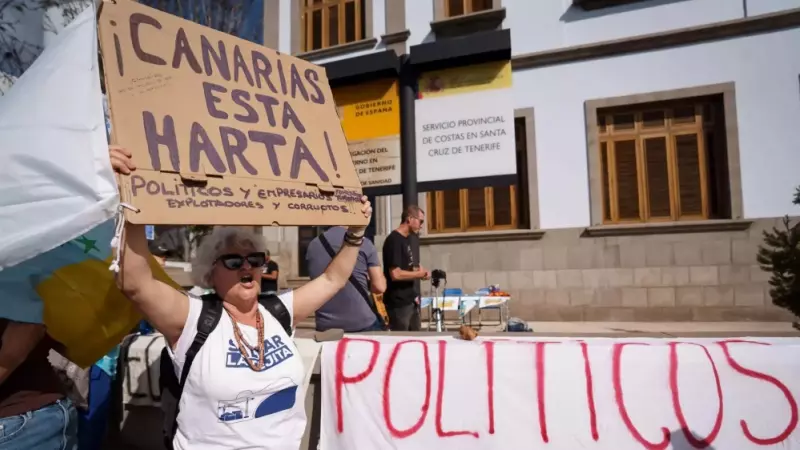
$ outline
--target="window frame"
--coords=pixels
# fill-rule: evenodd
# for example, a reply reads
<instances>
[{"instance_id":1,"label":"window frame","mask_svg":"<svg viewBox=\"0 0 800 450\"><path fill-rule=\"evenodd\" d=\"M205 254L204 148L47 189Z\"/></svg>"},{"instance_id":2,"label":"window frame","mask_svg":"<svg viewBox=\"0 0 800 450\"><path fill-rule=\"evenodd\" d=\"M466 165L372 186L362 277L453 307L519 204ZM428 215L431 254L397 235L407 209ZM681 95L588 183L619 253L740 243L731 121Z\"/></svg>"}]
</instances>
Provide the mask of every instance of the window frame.
<instances>
[{"instance_id":1,"label":"window frame","mask_svg":"<svg viewBox=\"0 0 800 450\"><path fill-rule=\"evenodd\" d=\"M485 13L503 9L502 2L504 0L492 0L492 8L475 12L466 12L468 8L465 8L465 13L463 14L452 16L449 15L449 4L448 0L433 0L434 14L434 22L438 22L454 20L460 21L460 19L474 14ZM469 6L471 11L471 3Z\"/></svg>"},{"instance_id":2,"label":"window frame","mask_svg":"<svg viewBox=\"0 0 800 450\"><path fill-rule=\"evenodd\" d=\"M371 32L371 0L323 0L318 4L310 3L314 0L294 0L298 2L299 52L304 53L315 52L368 39ZM351 41L346 41L346 22L345 7L346 3L354 3L356 21L354 30L355 38ZM337 7L337 18L338 40L336 44L330 45L328 32L330 23L328 19L329 12L332 7ZM314 11L321 11L321 44L320 48L314 49L308 44L313 44L313 15Z\"/></svg>"},{"instance_id":3,"label":"window frame","mask_svg":"<svg viewBox=\"0 0 800 450\"><path fill-rule=\"evenodd\" d=\"M450 14L450 0L443 0L444 4L443 6L444 18L452 18L465 16L471 14L478 12L489 11L498 7L492 1L492 5L490 8L484 9L477 11L473 11L473 0L458 0L462 3L463 13L455 15Z\"/></svg>"},{"instance_id":4,"label":"window frame","mask_svg":"<svg viewBox=\"0 0 800 450\"><path fill-rule=\"evenodd\" d=\"M444 224L444 197L445 191L432 191L426 193L426 200L428 207L434 214L428 219L429 223L428 230L430 234L437 234L514 230L519 229L521 221L518 202L519 194L519 188L517 184L499 187L501 189L509 188L511 224L495 225L494 187L490 186L483 187L484 205L484 211L486 223L480 226L471 226L469 222L469 191L476 188L466 188L458 189L459 195L459 217L461 226L457 228L439 228L438 224ZM435 228L429 225L436 224Z\"/></svg>"},{"instance_id":5,"label":"window frame","mask_svg":"<svg viewBox=\"0 0 800 450\"><path fill-rule=\"evenodd\" d=\"M670 101L669 103L652 103L613 108L606 108L597 110L598 124L598 156L600 161L602 223L606 225L623 225L647 223L662 223L688 221L702 221L711 219L710 190L716 188L711 186L707 154L713 150L706 146L706 134L719 132L715 122L715 101L710 98L690 98ZM677 151L677 139L681 136L694 136L697 141L701 208L699 214L682 214L679 167ZM670 216L652 216L649 192L650 179L647 173L645 140L664 137L666 155ZM639 218L620 219L618 176L616 166L616 142L635 142ZM675 122L675 110L692 107L693 111L693 122ZM661 126L649 127L645 125L644 114L657 111L663 116ZM616 129L614 117L633 115L633 128ZM608 178L608 206L605 193ZM703 115L709 111L709 118Z\"/></svg>"}]
</instances>

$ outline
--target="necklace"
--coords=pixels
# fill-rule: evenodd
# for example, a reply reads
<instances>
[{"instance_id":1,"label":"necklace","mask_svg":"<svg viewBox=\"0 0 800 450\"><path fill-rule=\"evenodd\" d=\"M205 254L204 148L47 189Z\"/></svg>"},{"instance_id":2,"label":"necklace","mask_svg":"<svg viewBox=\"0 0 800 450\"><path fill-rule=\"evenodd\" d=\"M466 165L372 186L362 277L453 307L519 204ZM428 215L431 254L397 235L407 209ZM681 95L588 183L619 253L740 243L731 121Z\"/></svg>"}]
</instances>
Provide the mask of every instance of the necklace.
<instances>
[{"instance_id":1,"label":"necklace","mask_svg":"<svg viewBox=\"0 0 800 450\"><path fill-rule=\"evenodd\" d=\"M265 358L263 317L260 310L257 310L256 320L256 324L258 339L255 347L251 346L244 337L236 321L230 313L225 309L230 318L233 325L234 336L240 353L252 371L259 372L264 366ZM258 353L258 362L254 363L249 356L250 354L247 349Z\"/></svg>"}]
</instances>

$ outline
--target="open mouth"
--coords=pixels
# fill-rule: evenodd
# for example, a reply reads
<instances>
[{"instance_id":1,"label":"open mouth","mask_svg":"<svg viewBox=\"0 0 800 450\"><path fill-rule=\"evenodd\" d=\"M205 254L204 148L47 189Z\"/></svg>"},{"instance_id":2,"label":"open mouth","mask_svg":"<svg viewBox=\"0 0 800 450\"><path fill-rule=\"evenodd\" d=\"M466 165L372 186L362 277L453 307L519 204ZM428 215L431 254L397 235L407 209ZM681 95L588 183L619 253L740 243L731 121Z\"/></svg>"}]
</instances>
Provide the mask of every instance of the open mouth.
<instances>
[{"instance_id":1,"label":"open mouth","mask_svg":"<svg viewBox=\"0 0 800 450\"><path fill-rule=\"evenodd\" d=\"M246 287L250 287L252 285L253 281L253 276L251 275L245 275L241 277L240 282L246 286Z\"/></svg>"}]
</instances>

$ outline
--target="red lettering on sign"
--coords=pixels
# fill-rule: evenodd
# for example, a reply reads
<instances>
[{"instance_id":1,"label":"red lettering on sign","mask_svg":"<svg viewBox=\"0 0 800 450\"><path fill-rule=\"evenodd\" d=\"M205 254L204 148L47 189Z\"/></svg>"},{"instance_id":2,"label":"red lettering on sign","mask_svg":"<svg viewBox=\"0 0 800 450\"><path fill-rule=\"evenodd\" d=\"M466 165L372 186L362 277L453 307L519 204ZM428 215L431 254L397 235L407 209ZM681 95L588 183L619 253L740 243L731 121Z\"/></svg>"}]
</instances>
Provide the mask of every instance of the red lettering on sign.
<instances>
[{"instance_id":1,"label":"red lettering on sign","mask_svg":"<svg viewBox=\"0 0 800 450\"><path fill-rule=\"evenodd\" d=\"M416 433L422 426L427 416L429 408L431 389L431 376L429 352L427 343L422 340L405 340L397 343L392 352L388 363L383 385L383 412L384 420L389 431L394 438L402 439L410 436ZM410 428L406 430L399 430L392 425L391 414L390 387L391 376L397 357L402 346L411 343L418 343L422 345L424 356L424 367L426 380L425 387L425 399L421 409L421 416L417 422Z\"/></svg>"},{"instance_id":2,"label":"red lettering on sign","mask_svg":"<svg viewBox=\"0 0 800 450\"><path fill-rule=\"evenodd\" d=\"M717 436L721 428L723 416L723 395L719 376L717 368L707 348L700 344L688 342L670 342L670 367L669 384L672 396L672 403L678 420L687 442L694 448L701 449L709 447L713 442ZM711 364L715 379L716 389L718 397L718 410L714 425L712 430L706 438L700 439L696 438L690 430L683 412L680 402L678 384L678 366L679 361L677 353L677 346L680 344L697 346L703 349L707 358Z\"/></svg>"},{"instance_id":3,"label":"red lettering on sign","mask_svg":"<svg viewBox=\"0 0 800 450\"><path fill-rule=\"evenodd\" d=\"M622 420L631 435L648 450L663 450L670 444L670 431L665 427L660 427L663 434L663 440L658 443L654 443L647 440L642 436L633 424L625 406L622 389L621 372L621 362L622 352L625 346L630 345L650 345L645 343L617 343L613 345L612 368L612 376L615 399Z\"/></svg>"},{"instance_id":4,"label":"red lettering on sign","mask_svg":"<svg viewBox=\"0 0 800 450\"><path fill-rule=\"evenodd\" d=\"M754 370L745 368L732 358L729 349L729 344L744 344L771 345L768 343L743 340L725 340L717 343L722 349L728 363L734 370L743 375L764 381L778 388L782 393L789 404L789 408L791 416L789 423L783 432L772 438L758 438L752 434L745 420L740 420L740 425L744 434L747 439L756 444L764 446L776 444L782 442L788 438L797 426L798 422L798 408L797 403L791 392L786 385L774 377Z\"/></svg>"},{"instance_id":5,"label":"red lettering on sign","mask_svg":"<svg viewBox=\"0 0 800 450\"><path fill-rule=\"evenodd\" d=\"M495 343L487 340L484 344L486 355L487 387L488 416L489 426L489 434L494 434L495 430L494 401L494 347Z\"/></svg>"},{"instance_id":6,"label":"red lettering on sign","mask_svg":"<svg viewBox=\"0 0 800 450\"><path fill-rule=\"evenodd\" d=\"M580 345L584 362L584 368L585 376L588 407L590 418L590 429L593 440L598 441L599 435L597 425L597 417L593 391L593 380L591 366L588 351L588 343L581 341Z\"/></svg>"},{"instance_id":7,"label":"red lettering on sign","mask_svg":"<svg viewBox=\"0 0 800 450\"><path fill-rule=\"evenodd\" d=\"M545 345L550 344L557 344L560 342L551 342L541 341L535 343L536 359L537 395L537 401L539 422L541 437L545 443L549 442L547 427L545 401Z\"/></svg>"},{"instance_id":8,"label":"red lettering on sign","mask_svg":"<svg viewBox=\"0 0 800 450\"><path fill-rule=\"evenodd\" d=\"M437 435L440 437L451 437L465 435L470 435L478 439L479 435L477 432L467 431L443 431L442 419L443 401L445 383L444 383L446 360L446 350L447 342L441 339L438 343L439 354L437 400L435 415L435 423Z\"/></svg>"},{"instance_id":9,"label":"red lettering on sign","mask_svg":"<svg viewBox=\"0 0 800 450\"><path fill-rule=\"evenodd\" d=\"M359 339L343 338L337 345L335 360L335 402L337 414L337 427L338 433L343 433L343 417L342 394L342 389L345 384L354 384L363 381L373 370L377 361L379 350L379 342L371 339ZM346 348L349 342L366 342L372 344L372 352L366 369L361 373L352 377L345 376L343 372L343 368L346 351Z\"/></svg>"}]
</instances>

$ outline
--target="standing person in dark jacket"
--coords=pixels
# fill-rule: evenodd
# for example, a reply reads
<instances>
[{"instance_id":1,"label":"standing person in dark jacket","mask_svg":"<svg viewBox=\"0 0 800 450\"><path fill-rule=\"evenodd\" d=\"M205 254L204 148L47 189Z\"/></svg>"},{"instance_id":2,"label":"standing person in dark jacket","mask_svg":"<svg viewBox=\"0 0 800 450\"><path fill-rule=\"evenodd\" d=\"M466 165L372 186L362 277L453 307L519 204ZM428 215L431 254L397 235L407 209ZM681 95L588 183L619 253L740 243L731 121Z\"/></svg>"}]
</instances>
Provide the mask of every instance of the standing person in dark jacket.
<instances>
[{"instance_id":1,"label":"standing person in dark jacket","mask_svg":"<svg viewBox=\"0 0 800 450\"><path fill-rule=\"evenodd\" d=\"M391 331L419 331L421 327L419 304L419 293L415 285L416 280L428 280L431 274L420 265L418 256L414 253L411 239L413 235L418 235L421 229L425 219L423 210L417 206L411 205L405 209L401 217L401 224L385 240L383 246L383 264L387 287L384 297L384 301L389 319Z\"/></svg>"}]
</instances>

